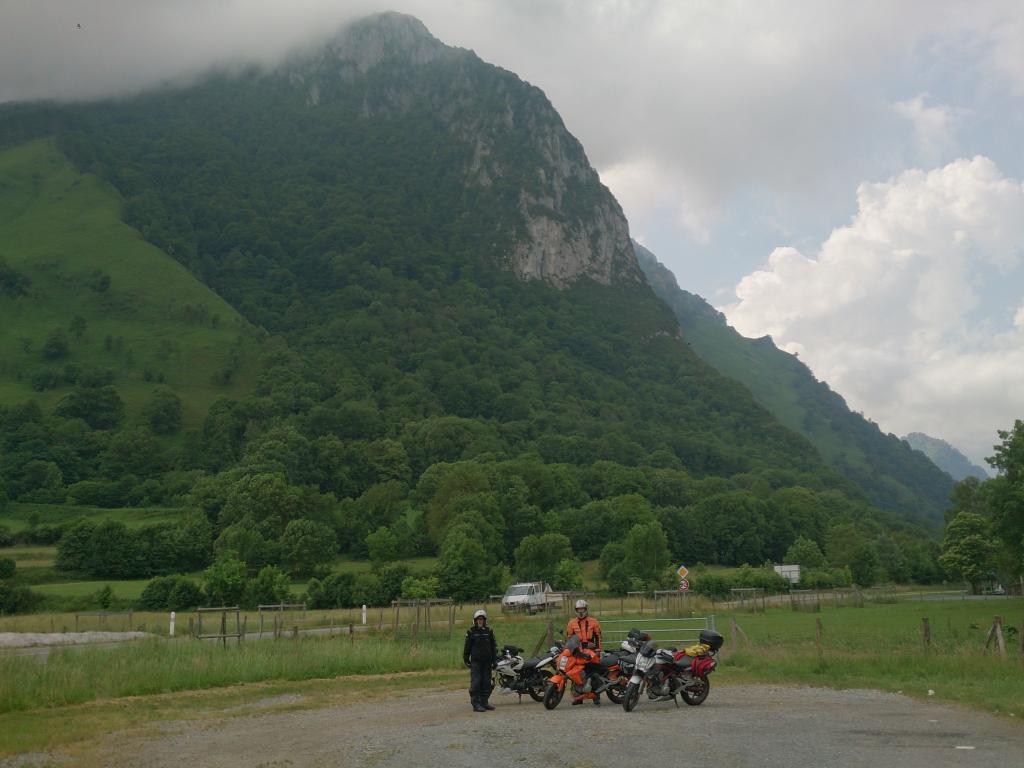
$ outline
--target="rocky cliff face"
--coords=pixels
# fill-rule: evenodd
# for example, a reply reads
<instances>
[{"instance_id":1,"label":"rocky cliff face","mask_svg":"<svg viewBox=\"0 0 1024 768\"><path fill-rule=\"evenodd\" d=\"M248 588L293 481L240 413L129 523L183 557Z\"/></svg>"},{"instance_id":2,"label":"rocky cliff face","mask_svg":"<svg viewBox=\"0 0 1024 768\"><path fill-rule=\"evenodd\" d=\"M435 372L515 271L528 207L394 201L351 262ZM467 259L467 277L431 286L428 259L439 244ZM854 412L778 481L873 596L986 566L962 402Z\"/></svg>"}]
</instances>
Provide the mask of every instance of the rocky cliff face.
<instances>
[{"instance_id":1,"label":"rocky cliff face","mask_svg":"<svg viewBox=\"0 0 1024 768\"><path fill-rule=\"evenodd\" d=\"M621 208L591 166L581 145L570 133L542 91L510 73L481 61L473 52L443 45L414 17L385 12L347 26L316 55L296 56L287 66L289 81L301 91L310 109L339 94L341 85L361 87L360 113L368 119L393 117L422 110L438 117L448 131L465 146L464 174L466 185L502 199L507 214L496 232L497 258L523 280L542 279L562 288L583 277L608 285L617 280L644 281Z\"/></svg>"}]
</instances>

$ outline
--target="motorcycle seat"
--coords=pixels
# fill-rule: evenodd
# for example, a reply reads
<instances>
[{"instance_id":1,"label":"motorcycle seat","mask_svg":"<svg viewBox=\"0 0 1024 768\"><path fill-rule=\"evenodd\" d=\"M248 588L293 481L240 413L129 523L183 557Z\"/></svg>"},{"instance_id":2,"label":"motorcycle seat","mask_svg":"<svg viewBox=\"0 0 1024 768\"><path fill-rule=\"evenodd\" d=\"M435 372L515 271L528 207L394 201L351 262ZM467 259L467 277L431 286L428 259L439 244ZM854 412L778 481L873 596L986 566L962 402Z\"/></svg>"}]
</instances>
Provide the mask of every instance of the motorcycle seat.
<instances>
[{"instance_id":1,"label":"motorcycle seat","mask_svg":"<svg viewBox=\"0 0 1024 768\"><path fill-rule=\"evenodd\" d=\"M692 666L693 661L693 657L688 656L684 656L675 662L676 667L683 670L688 669Z\"/></svg>"},{"instance_id":2,"label":"motorcycle seat","mask_svg":"<svg viewBox=\"0 0 1024 768\"><path fill-rule=\"evenodd\" d=\"M542 657L538 656L524 661L522 668L524 670L535 668L540 662L544 660L549 657Z\"/></svg>"}]
</instances>

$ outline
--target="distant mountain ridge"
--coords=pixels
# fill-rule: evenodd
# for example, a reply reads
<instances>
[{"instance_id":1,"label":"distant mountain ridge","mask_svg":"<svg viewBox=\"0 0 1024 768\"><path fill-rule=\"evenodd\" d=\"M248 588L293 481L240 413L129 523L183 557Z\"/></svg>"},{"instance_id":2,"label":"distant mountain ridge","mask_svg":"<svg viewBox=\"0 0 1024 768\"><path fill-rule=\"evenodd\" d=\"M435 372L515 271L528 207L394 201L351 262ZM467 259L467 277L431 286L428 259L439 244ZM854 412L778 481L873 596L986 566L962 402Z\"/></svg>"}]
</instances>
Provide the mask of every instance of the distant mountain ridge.
<instances>
[{"instance_id":1,"label":"distant mountain ridge","mask_svg":"<svg viewBox=\"0 0 1024 768\"><path fill-rule=\"evenodd\" d=\"M945 441L920 432L912 432L903 437L904 441L908 443L912 448L923 453L941 469L948 473L956 482L969 477L975 477L982 480L990 479L989 473L983 468L974 464L961 452L949 443Z\"/></svg>"},{"instance_id":2,"label":"distant mountain ridge","mask_svg":"<svg viewBox=\"0 0 1024 768\"><path fill-rule=\"evenodd\" d=\"M680 288L674 275L647 249L634 242L637 258L656 294L673 310L681 325L685 340L699 356L722 373L744 384L758 402L772 412L783 424L809 438L829 465L856 483L876 506L905 515L940 521L953 484L949 476L894 435L883 434L876 425L848 408L843 398L817 379L797 357L778 349L770 338L746 339L726 323L726 318L701 297Z\"/></svg>"}]
</instances>

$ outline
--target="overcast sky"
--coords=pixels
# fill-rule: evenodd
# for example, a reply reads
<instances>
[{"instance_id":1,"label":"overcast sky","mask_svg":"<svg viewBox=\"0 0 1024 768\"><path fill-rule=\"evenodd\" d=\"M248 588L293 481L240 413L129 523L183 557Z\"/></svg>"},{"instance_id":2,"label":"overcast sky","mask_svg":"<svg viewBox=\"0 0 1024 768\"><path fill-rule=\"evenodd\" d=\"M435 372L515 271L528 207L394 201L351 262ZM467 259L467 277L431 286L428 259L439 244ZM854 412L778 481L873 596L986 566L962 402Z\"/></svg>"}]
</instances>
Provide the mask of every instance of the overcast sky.
<instances>
[{"instance_id":1,"label":"overcast sky","mask_svg":"<svg viewBox=\"0 0 1024 768\"><path fill-rule=\"evenodd\" d=\"M627 212L633 234L674 271L682 287L709 298L747 336L771 335L888 432L921 431L948 440L980 463L1003 430L1024 416L1024 268L1020 261L1024 239L1024 153L1024 2L856 2L513 0L446 2L439 0L289 0L0 0L0 102L38 98L84 98L135 89L226 61L278 59L297 44L317 41L358 15L387 8L413 13L446 43L473 49L486 60L513 71L545 91Z\"/></svg>"}]
</instances>

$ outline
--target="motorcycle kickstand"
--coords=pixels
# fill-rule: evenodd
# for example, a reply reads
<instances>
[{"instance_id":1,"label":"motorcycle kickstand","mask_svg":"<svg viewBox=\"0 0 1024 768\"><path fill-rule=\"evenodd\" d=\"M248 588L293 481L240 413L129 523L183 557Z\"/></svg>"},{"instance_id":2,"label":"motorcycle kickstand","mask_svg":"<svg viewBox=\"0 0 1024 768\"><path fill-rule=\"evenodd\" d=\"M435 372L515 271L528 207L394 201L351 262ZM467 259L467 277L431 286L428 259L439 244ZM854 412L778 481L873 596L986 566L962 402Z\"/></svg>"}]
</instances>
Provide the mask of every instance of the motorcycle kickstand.
<instances>
[{"instance_id":1,"label":"motorcycle kickstand","mask_svg":"<svg viewBox=\"0 0 1024 768\"><path fill-rule=\"evenodd\" d=\"M522 703L522 694L521 692L517 692L518 694L518 702L520 706Z\"/></svg>"},{"instance_id":2,"label":"motorcycle kickstand","mask_svg":"<svg viewBox=\"0 0 1024 768\"><path fill-rule=\"evenodd\" d=\"M673 694L672 698L675 704L676 708L679 708L679 704L677 695Z\"/></svg>"}]
</instances>

